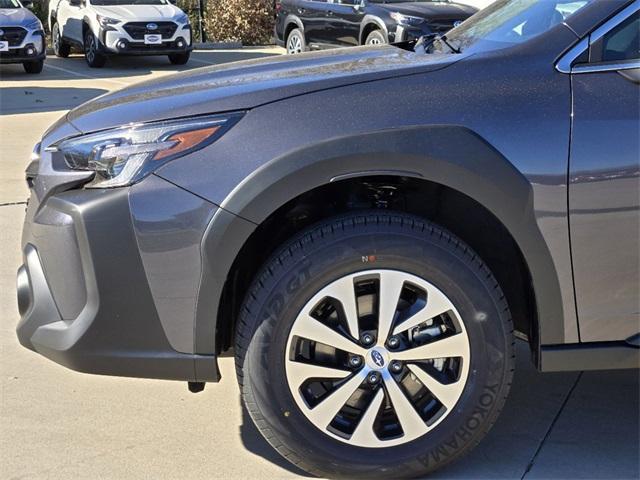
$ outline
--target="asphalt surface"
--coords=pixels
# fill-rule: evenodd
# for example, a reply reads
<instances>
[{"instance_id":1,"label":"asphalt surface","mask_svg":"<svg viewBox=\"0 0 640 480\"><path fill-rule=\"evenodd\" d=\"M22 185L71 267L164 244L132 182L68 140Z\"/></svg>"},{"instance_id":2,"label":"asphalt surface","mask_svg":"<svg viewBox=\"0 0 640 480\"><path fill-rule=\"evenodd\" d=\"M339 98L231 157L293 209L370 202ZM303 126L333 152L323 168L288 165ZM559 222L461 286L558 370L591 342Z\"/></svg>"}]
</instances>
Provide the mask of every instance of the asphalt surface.
<instances>
[{"instance_id":1,"label":"asphalt surface","mask_svg":"<svg viewBox=\"0 0 640 480\"><path fill-rule=\"evenodd\" d=\"M185 383L91 376L69 371L19 346L14 331L18 318L15 296L15 272L21 262L20 233L28 193L23 174L32 148L47 127L67 110L98 95L146 79L170 74L176 71L229 61L279 54L282 49L258 48L254 49L195 52L188 66L180 68L172 67L164 57L113 59L104 70L90 70L79 55L68 59L49 58L41 75L25 75L21 66L0 66L0 479L46 478L59 479L236 478L240 479L301 478L307 475L285 463L263 440L241 407L231 358L220 359L223 380L197 395L189 394ZM582 478L633 479L640 478L639 455L639 380L637 371L538 374L531 366L526 345L519 343L516 375L510 398L498 422L480 446L461 461L431 478L518 479Z\"/></svg>"}]
</instances>

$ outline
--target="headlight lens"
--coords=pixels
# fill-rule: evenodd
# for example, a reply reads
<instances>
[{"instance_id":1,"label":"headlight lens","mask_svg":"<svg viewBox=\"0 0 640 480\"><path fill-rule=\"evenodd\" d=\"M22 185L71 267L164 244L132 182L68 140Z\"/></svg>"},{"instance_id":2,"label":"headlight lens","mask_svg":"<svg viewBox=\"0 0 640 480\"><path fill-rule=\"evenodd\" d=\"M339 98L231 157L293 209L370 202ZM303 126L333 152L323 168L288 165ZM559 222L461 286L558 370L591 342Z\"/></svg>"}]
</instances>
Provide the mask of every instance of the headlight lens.
<instances>
[{"instance_id":1,"label":"headlight lens","mask_svg":"<svg viewBox=\"0 0 640 480\"><path fill-rule=\"evenodd\" d=\"M179 15L175 20L177 23L181 24L188 23L189 19L187 15L185 14L181 14L183 15Z\"/></svg>"},{"instance_id":2,"label":"headlight lens","mask_svg":"<svg viewBox=\"0 0 640 480\"><path fill-rule=\"evenodd\" d=\"M42 22L41 24L40 20L35 20L30 24L26 26L26 29L32 31L41 30L43 29Z\"/></svg>"},{"instance_id":3,"label":"headlight lens","mask_svg":"<svg viewBox=\"0 0 640 480\"><path fill-rule=\"evenodd\" d=\"M101 188L118 187L132 184L169 161L205 147L219 138L241 118L241 114L223 116L213 116L136 125L103 131L93 134L70 138L51 146L46 150L61 153L67 166L72 169L96 172L95 179L86 187Z\"/></svg>"},{"instance_id":4,"label":"headlight lens","mask_svg":"<svg viewBox=\"0 0 640 480\"><path fill-rule=\"evenodd\" d=\"M102 26L100 27L106 28L107 26L114 25L120 23L120 20L99 15L96 16L98 23Z\"/></svg>"},{"instance_id":5,"label":"headlight lens","mask_svg":"<svg viewBox=\"0 0 640 480\"><path fill-rule=\"evenodd\" d=\"M412 16L404 15L398 12L393 12L389 15L398 23L404 25L408 25L412 26L419 25L425 21L423 18Z\"/></svg>"}]
</instances>

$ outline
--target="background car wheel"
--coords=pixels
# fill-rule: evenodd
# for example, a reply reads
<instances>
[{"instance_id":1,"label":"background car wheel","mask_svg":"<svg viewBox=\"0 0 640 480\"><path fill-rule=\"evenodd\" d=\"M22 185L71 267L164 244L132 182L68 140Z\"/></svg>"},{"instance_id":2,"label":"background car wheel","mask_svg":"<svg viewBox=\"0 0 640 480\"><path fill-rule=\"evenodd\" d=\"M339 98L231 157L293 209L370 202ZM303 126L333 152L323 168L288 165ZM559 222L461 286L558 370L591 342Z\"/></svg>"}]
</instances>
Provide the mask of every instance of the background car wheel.
<instances>
[{"instance_id":1,"label":"background car wheel","mask_svg":"<svg viewBox=\"0 0 640 480\"><path fill-rule=\"evenodd\" d=\"M92 68L100 68L104 66L106 62L106 57L98 51L98 44L94 34L89 30L85 33L84 40L84 48L85 58L88 65Z\"/></svg>"},{"instance_id":2,"label":"background car wheel","mask_svg":"<svg viewBox=\"0 0 640 480\"><path fill-rule=\"evenodd\" d=\"M287 54L297 54L302 53L306 51L306 43L305 38L303 32L299 29L293 29L290 33L287 39L286 46Z\"/></svg>"},{"instance_id":3,"label":"background car wheel","mask_svg":"<svg viewBox=\"0 0 640 480\"><path fill-rule=\"evenodd\" d=\"M190 52L187 52L183 53L179 53L167 55L171 64L178 65L182 65L186 64L189 60L190 56Z\"/></svg>"},{"instance_id":4,"label":"background car wheel","mask_svg":"<svg viewBox=\"0 0 640 480\"><path fill-rule=\"evenodd\" d=\"M30 74L37 74L42 72L44 63L44 60L40 60L36 61L26 62L23 63L23 67L26 72Z\"/></svg>"},{"instance_id":5,"label":"background car wheel","mask_svg":"<svg viewBox=\"0 0 640 480\"><path fill-rule=\"evenodd\" d=\"M384 35L380 30L374 30L368 35L366 40L365 43L367 45L379 45L386 44L387 40Z\"/></svg>"},{"instance_id":6,"label":"background car wheel","mask_svg":"<svg viewBox=\"0 0 640 480\"><path fill-rule=\"evenodd\" d=\"M244 403L255 424L270 444L291 462L317 476L357 478L393 478L422 475L443 466L473 448L492 426L503 406L511 384L514 365L514 336L509 310L500 288L487 266L465 243L444 229L414 216L388 212L347 215L326 221L287 243L262 269L246 297L236 328L236 368Z\"/></svg>"},{"instance_id":7,"label":"background car wheel","mask_svg":"<svg viewBox=\"0 0 640 480\"><path fill-rule=\"evenodd\" d=\"M53 24L51 33L52 39L52 45L54 53L57 57L66 58L69 56L71 50L71 46L65 42L62 38L60 31L59 26L57 22Z\"/></svg>"}]
</instances>

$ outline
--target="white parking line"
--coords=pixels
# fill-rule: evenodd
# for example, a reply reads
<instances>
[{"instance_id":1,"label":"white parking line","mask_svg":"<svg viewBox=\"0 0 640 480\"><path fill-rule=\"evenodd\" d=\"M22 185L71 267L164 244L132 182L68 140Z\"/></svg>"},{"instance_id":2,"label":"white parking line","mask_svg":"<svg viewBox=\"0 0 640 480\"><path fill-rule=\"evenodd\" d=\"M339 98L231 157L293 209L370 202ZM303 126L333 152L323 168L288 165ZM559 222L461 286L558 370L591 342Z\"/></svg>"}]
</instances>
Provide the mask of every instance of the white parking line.
<instances>
[{"instance_id":1,"label":"white parking line","mask_svg":"<svg viewBox=\"0 0 640 480\"><path fill-rule=\"evenodd\" d=\"M78 72L64 68L52 65L45 63L44 66L45 68L49 68L60 71L79 77L99 80L113 83L126 86L131 84L126 82L115 80L108 78L104 78L90 75L83 73Z\"/></svg>"}]
</instances>

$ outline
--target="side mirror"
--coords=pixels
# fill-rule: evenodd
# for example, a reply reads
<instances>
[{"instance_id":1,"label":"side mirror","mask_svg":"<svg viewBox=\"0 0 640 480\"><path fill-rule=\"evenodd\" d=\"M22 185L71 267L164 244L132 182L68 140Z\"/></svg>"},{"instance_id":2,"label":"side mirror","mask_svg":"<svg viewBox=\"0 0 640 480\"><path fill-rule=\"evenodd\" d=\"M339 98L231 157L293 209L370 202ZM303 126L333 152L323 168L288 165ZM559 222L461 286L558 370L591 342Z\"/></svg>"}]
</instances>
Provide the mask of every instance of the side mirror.
<instances>
[{"instance_id":1,"label":"side mirror","mask_svg":"<svg viewBox=\"0 0 640 480\"><path fill-rule=\"evenodd\" d=\"M169 0L169 2L173 5L177 5L177 0Z\"/></svg>"},{"instance_id":2,"label":"side mirror","mask_svg":"<svg viewBox=\"0 0 640 480\"><path fill-rule=\"evenodd\" d=\"M21 2L24 7L28 9L33 9L34 7L34 5L32 1L30 0L26 0Z\"/></svg>"},{"instance_id":3,"label":"side mirror","mask_svg":"<svg viewBox=\"0 0 640 480\"><path fill-rule=\"evenodd\" d=\"M81 0L68 0L70 6L81 6L82 2Z\"/></svg>"}]
</instances>

